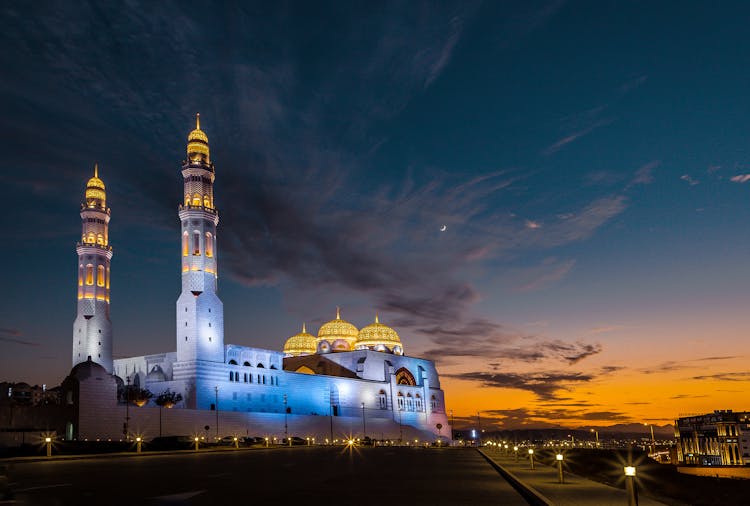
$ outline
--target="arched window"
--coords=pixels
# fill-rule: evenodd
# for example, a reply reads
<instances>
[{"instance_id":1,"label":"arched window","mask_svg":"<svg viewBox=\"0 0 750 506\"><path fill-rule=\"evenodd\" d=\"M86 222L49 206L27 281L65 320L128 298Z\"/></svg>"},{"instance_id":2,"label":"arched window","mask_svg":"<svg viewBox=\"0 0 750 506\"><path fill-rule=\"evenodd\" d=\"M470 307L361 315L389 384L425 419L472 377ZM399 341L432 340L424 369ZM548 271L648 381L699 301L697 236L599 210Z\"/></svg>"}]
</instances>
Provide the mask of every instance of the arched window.
<instances>
[{"instance_id":1,"label":"arched window","mask_svg":"<svg viewBox=\"0 0 750 506\"><path fill-rule=\"evenodd\" d=\"M191 195L187 194L185 196L185 204L186 206L190 205L190 196Z\"/></svg>"},{"instance_id":2,"label":"arched window","mask_svg":"<svg viewBox=\"0 0 750 506\"><path fill-rule=\"evenodd\" d=\"M234 376L233 372L229 372L229 380L230 382L233 381Z\"/></svg>"},{"instance_id":3,"label":"arched window","mask_svg":"<svg viewBox=\"0 0 750 506\"><path fill-rule=\"evenodd\" d=\"M387 405L387 398L386 393L385 391L381 389L378 395L380 409L386 409Z\"/></svg>"},{"instance_id":4,"label":"arched window","mask_svg":"<svg viewBox=\"0 0 750 506\"><path fill-rule=\"evenodd\" d=\"M210 208L210 200L208 195L204 195L203 199L203 203L204 207Z\"/></svg>"},{"instance_id":5,"label":"arched window","mask_svg":"<svg viewBox=\"0 0 750 506\"><path fill-rule=\"evenodd\" d=\"M404 398L403 393L399 392L398 392L397 402L399 411L400 410L404 410Z\"/></svg>"},{"instance_id":6,"label":"arched window","mask_svg":"<svg viewBox=\"0 0 750 506\"><path fill-rule=\"evenodd\" d=\"M213 255L213 240L212 235L210 232L206 232L205 237L205 244L206 256L208 257L212 257Z\"/></svg>"},{"instance_id":7,"label":"arched window","mask_svg":"<svg viewBox=\"0 0 750 506\"><path fill-rule=\"evenodd\" d=\"M239 372L234 372L234 378L236 382L239 382Z\"/></svg>"},{"instance_id":8,"label":"arched window","mask_svg":"<svg viewBox=\"0 0 750 506\"><path fill-rule=\"evenodd\" d=\"M245 383L249 382L248 381L248 374L246 373L244 373L243 378Z\"/></svg>"},{"instance_id":9,"label":"arched window","mask_svg":"<svg viewBox=\"0 0 750 506\"><path fill-rule=\"evenodd\" d=\"M88 234L88 238L86 242L90 244L94 244L95 242L95 235L92 231Z\"/></svg>"},{"instance_id":10,"label":"arched window","mask_svg":"<svg viewBox=\"0 0 750 506\"><path fill-rule=\"evenodd\" d=\"M86 285L93 285L93 265L91 264L87 264L86 269Z\"/></svg>"},{"instance_id":11,"label":"arched window","mask_svg":"<svg viewBox=\"0 0 750 506\"><path fill-rule=\"evenodd\" d=\"M193 196L192 206L201 206L201 195L197 193L196 192Z\"/></svg>"},{"instance_id":12,"label":"arched window","mask_svg":"<svg viewBox=\"0 0 750 506\"><path fill-rule=\"evenodd\" d=\"M189 242L188 236L188 232L186 230L183 234L183 245L182 249L183 251L183 256L188 256L189 250L189 246L188 242Z\"/></svg>"},{"instance_id":13,"label":"arched window","mask_svg":"<svg viewBox=\"0 0 750 506\"><path fill-rule=\"evenodd\" d=\"M244 361L243 366L249 367L251 366L249 362L248 361Z\"/></svg>"},{"instance_id":14,"label":"arched window","mask_svg":"<svg viewBox=\"0 0 750 506\"><path fill-rule=\"evenodd\" d=\"M97 286L102 287L106 286L105 285L105 269L103 265L98 265L97 270Z\"/></svg>"},{"instance_id":15,"label":"arched window","mask_svg":"<svg viewBox=\"0 0 750 506\"><path fill-rule=\"evenodd\" d=\"M238 364L234 359L230 359L228 363L231 365L238 365Z\"/></svg>"},{"instance_id":16,"label":"arched window","mask_svg":"<svg viewBox=\"0 0 750 506\"><path fill-rule=\"evenodd\" d=\"M258 363L257 366L259 368L264 368L263 364L262 363Z\"/></svg>"},{"instance_id":17,"label":"arched window","mask_svg":"<svg viewBox=\"0 0 750 506\"><path fill-rule=\"evenodd\" d=\"M98 245L103 245L104 243L103 235L102 234L98 234L97 236L97 240L96 241Z\"/></svg>"},{"instance_id":18,"label":"arched window","mask_svg":"<svg viewBox=\"0 0 750 506\"><path fill-rule=\"evenodd\" d=\"M79 267L79 275L78 282L79 286L82 286L83 284L83 271L84 267L83 264L80 264Z\"/></svg>"},{"instance_id":19,"label":"arched window","mask_svg":"<svg viewBox=\"0 0 750 506\"><path fill-rule=\"evenodd\" d=\"M196 231L194 231L193 238L193 255L195 256L199 256L200 254L200 232Z\"/></svg>"},{"instance_id":20,"label":"arched window","mask_svg":"<svg viewBox=\"0 0 750 506\"><path fill-rule=\"evenodd\" d=\"M396 373L396 383L401 385L405 385L416 386L416 382L411 372L405 368L401 367Z\"/></svg>"},{"instance_id":21,"label":"arched window","mask_svg":"<svg viewBox=\"0 0 750 506\"><path fill-rule=\"evenodd\" d=\"M110 287L110 269L111 268L107 267L106 274L106 288L109 289Z\"/></svg>"}]
</instances>

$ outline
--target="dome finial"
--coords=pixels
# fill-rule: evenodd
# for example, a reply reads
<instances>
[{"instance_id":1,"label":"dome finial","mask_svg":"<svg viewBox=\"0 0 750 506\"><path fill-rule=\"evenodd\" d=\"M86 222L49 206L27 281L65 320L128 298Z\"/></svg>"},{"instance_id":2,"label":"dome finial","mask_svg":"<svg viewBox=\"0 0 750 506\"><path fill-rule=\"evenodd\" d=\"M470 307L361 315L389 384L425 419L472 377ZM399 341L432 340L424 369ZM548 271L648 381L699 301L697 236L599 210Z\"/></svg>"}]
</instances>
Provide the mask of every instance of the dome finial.
<instances>
[{"instance_id":1,"label":"dome finial","mask_svg":"<svg viewBox=\"0 0 750 506\"><path fill-rule=\"evenodd\" d=\"M303 321L302 328L302 333L306 333L306 326L304 322Z\"/></svg>"},{"instance_id":2,"label":"dome finial","mask_svg":"<svg viewBox=\"0 0 750 506\"><path fill-rule=\"evenodd\" d=\"M98 163L95 162L94 173L94 177L98 178Z\"/></svg>"},{"instance_id":3,"label":"dome finial","mask_svg":"<svg viewBox=\"0 0 750 506\"><path fill-rule=\"evenodd\" d=\"M200 130L200 113L196 113L196 130Z\"/></svg>"},{"instance_id":4,"label":"dome finial","mask_svg":"<svg viewBox=\"0 0 750 506\"><path fill-rule=\"evenodd\" d=\"M340 319L340 308L338 305L336 308L336 319Z\"/></svg>"},{"instance_id":5,"label":"dome finial","mask_svg":"<svg viewBox=\"0 0 750 506\"><path fill-rule=\"evenodd\" d=\"M379 323L378 313L376 311L375 318L375 323Z\"/></svg>"}]
</instances>

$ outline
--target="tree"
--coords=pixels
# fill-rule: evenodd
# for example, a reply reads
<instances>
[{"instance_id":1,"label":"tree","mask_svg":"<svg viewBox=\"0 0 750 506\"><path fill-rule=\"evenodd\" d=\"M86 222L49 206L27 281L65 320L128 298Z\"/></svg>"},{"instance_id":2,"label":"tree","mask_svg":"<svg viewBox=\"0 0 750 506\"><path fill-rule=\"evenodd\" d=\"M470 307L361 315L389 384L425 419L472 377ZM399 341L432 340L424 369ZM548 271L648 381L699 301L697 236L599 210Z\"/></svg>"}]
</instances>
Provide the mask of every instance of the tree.
<instances>
[{"instance_id":1,"label":"tree","mask_svg":"<svg viewBox=\"0 0 750 506\"><path fill-rule=\"evenodd\" d=\"M145 389L141 389L140 387L132 385L128 385L125 390L127 402L134 404L140 407L144 406L153 396L153 395L149 390Z\"/></svg>"},{"instance_id":2,"label":"tree","mask_svg":"<svg viewBox=\"0 0 750 506\"><path fill-rule=\"evenodd\" d=\"M176 404L182 400L182 396L180 393L172 392L169 388L167 390L158 395L155 400L155 404L161 407L172 408Z\"/></svg>"}]
</instances>

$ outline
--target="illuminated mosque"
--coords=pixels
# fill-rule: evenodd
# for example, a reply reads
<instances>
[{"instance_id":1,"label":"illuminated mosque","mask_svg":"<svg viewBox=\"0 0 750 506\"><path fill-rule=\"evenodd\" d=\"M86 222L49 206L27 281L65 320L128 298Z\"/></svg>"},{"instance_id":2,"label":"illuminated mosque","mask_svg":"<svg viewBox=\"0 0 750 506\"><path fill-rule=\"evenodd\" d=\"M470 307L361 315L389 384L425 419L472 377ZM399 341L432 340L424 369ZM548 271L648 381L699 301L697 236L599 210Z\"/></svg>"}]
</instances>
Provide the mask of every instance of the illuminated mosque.
<instances>
[{"instance_id":1,"label":"illuminated mosque","mask_svg":"<svg viewBox=\"0 0 750 506\"><path fill-rule=\"evenodd\" d=\"M286 339L282 352L224 343L223 304L217 294L218 264L217 227L220 219L214 200L215 167L211 161L208 137L200 127L200 115L196 116L196 128L188 135L187 156L181 167L184 201L179 205L181 268L181 292L176 303L176 351L113 360L113 337L110 316L110 263L113 253L108 234L111 213L107 205L105 185L96 169L87 184L81 209L82 233L78 248L78 308L73 330L72 371L63 385L69 404L76 404L75 416L66 424L66 438L122 437L123 433L157 433L157 417L162 415L153 400L167 390L182 397L169 413L169 434L194 434L208 427L220 437L228 434L313 436L322 439L344 433L390 439L406 437L433 439L450 433L444 396L433 361L407 356L397 331L375 319L361 329L343 319L337 307L336 318L321 325L316 335L308 333L303 323L301 332ZM118 397L125 385L147 390L155 396L142 407L133 408Z\"/></svg>"}]
</instances>

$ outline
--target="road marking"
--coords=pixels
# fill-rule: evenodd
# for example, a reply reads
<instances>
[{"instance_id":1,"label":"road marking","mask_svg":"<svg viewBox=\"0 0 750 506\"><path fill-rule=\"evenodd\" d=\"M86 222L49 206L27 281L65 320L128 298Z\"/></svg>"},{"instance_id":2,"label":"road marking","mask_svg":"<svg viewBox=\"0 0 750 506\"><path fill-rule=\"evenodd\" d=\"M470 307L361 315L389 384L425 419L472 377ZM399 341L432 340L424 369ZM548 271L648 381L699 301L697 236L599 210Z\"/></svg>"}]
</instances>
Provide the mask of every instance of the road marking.
<instances>
[{"instance_id":1,"label":"road marking","mask_svg":"<svg viewBox=\"0 0 750 506\"><path fill-rule=\"evenodd\" d=\"M38 490L61 487L72 486L72 484L70 483L64 483L66 484L61 484L47 485L31 487L23 489L19 489L14 491L16 493L20 493Z\"/></svg>"},{"instance_id":2,"label":"road marking","mask_svg":"<svg viewBox=\"0 0 750 506\"><path fill-rule=\"evenodd\" d=\"M151 499L166 501L183 501L203 493L207 490L200 490L198 491L184 492L182 493L152 497Z\"/></svg>"}]
</instances>

